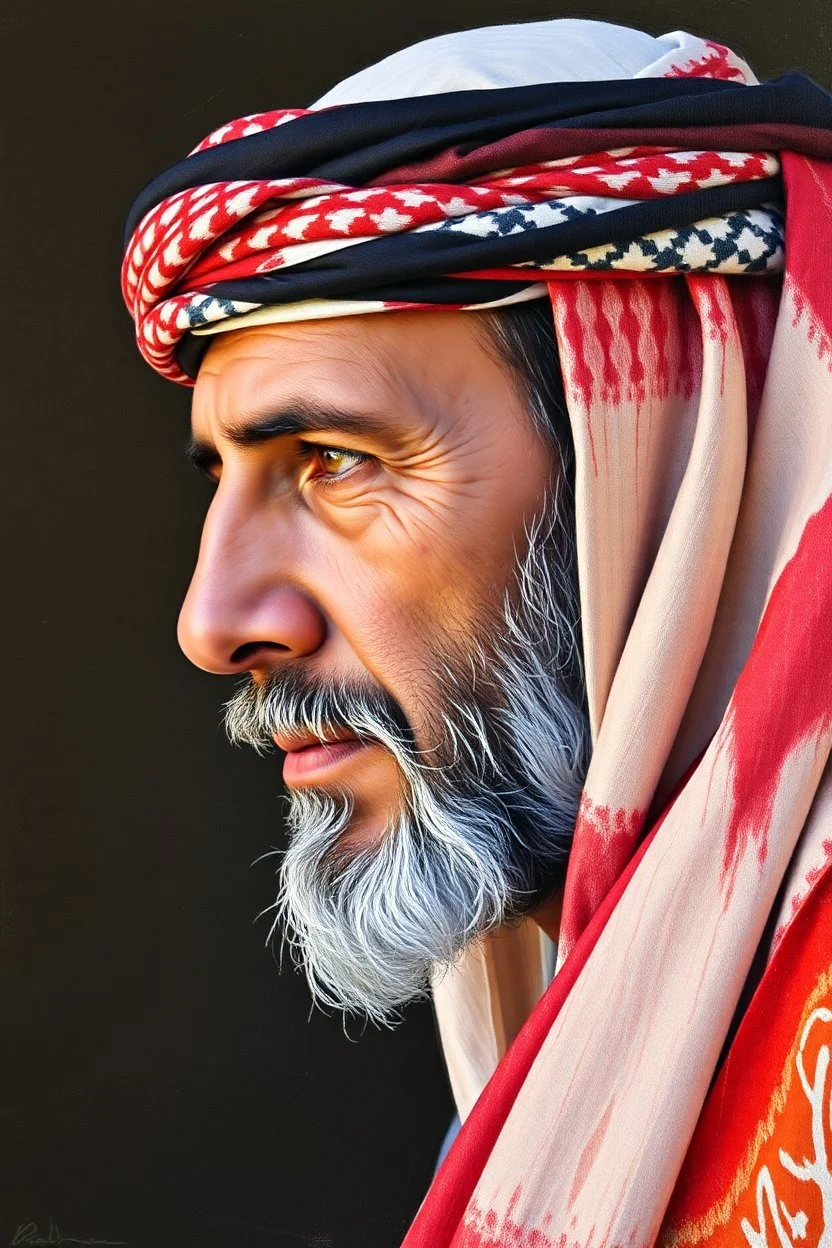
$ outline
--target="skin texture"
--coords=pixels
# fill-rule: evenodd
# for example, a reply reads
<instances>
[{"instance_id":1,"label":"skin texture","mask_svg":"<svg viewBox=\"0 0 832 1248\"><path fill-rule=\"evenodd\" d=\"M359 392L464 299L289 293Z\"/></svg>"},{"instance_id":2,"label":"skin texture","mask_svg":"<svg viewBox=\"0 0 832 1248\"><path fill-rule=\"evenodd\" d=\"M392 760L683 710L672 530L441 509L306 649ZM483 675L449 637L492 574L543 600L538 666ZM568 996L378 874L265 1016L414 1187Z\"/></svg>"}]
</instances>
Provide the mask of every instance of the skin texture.
<instances>
[{"instance_id":1,"label":"skin texture","mask_svg":"<svg viewBox=\"0 0 832 1248\"><path fill-rule=\"evenodd\" d=\"M460 648L495 616L524 542L524 526L540 508L553 469L551 452L533 427L510 374L470 314L451 312L401 312L293 324L250 327L216 336L200 369L193 397L192 432L198 441L214 448L219 462L210 470L218 485L205 521L196 569L181 611L177 637L187 657L205 671L260 679L287 664L300 664L323 678L373 681L391 693L406 714L420 749L430 752L440 688L431 662L435 639L450 637ZM356 804L348 835L361 845L380 835L400 797L397 766L382 746L371 744L328 770L325 783L348 789ZM321 427L245 446L236 445L229 435L244 422L300 404L339 408L359 419L352 433ZM370 428L380 418L390 428Z\"/></svg>"}]
</instances>

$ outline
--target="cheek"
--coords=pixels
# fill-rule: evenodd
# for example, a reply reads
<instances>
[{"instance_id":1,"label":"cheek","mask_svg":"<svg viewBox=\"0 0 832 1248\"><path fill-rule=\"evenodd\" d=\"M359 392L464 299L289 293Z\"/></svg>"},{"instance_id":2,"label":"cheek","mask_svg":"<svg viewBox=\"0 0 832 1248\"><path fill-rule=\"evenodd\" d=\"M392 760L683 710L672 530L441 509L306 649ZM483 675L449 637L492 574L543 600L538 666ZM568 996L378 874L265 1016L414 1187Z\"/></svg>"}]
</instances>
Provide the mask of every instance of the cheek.
<instances>
[{"instance_id":1,"label":"cheek","mask_svg":"<svg viewBox=\"0 0 832 1248\"><path fill-rule=\"evenodd\" d=\"M442 663L469 651L472 639L483 626L490 629L490 611L496 594L484 589L461 558L431 551L420 552L412 546L397 559L364 562L357 554L350 562L350 573L337 606L341 625L359 662L398 700L417 732L433 717L442 701ZM448 574L448 564L454 559L454 575Z\"/></svg>"},{"instance_id":2,"label":"cheek","mask_svg":"<svg viewBox=\"0 0 832 1248\"><path fill-rule=\"evenodd\" d=\"M394 650L421 667L443 642L463 645L479 622L500 606L514 567L515 547L522 548L523 514L507 514L504 508L487 503L475 511L447 517L448 524L435 523L436 513L423 524L416 515L380 511L358 537L334 540L326 553L328 593L335 614L357 647L369 647L375 656Z\"/></svg>"},{"instance_id":3,"label":"cheek","mask_svg":"<svg viewBox=\"0 0 832 1248\"><path fill-rule=\"evenodd\" d=\"M355 610L374 619L390 618L412 610L459 581L460 571L467 565L465 542L461 537L464 518L438 490L410 490L388 488L351 501L341 500L321 515L318 533L322 563L332 569L331 582L338 585L339 599L351 602Z\"/></svg>"},{"instance_id":4,"label":"cheek","mask_svg":"<svg viewBox=\"0 0 832 1248\"><path fill-rule=\"evenodd\" d=\"M524 526L539 509L549 472L542 456L509 455L505 446L491 449L463 471L446 471L442 480L422 478L393 483L330 506L318 516L316 528L333 616L367 666L381 677L417 671L419 680L429 677L438 651L445 647L469 649L479 630L490 629L498 616L516 564L516 554L525 548Z\"/></svg>"}]
</instances>

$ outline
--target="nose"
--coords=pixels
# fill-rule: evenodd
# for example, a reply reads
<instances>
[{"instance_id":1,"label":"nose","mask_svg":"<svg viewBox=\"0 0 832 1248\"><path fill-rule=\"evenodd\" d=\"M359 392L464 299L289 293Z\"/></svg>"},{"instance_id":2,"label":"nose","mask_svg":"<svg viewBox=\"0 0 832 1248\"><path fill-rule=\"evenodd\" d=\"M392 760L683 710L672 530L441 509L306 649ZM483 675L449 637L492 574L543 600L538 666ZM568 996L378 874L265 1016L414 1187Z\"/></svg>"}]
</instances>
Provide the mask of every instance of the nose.
<instances>
[{"instance_id":1,"label":"nose","mask_svg":"<svg viewBox=\"0 0 832 1248\"><path fill-rule=\"evenodd\" d=\"M270 668L283 661L311 655L321 647L327 635L326 618L311 596L300 587L283 564L282 555L290 548L290 538L276 539L273 515L268 524L211 508L204 527L197 564L179 615L177 638L183 653L198 667L214 674L233 674L261 668Z\"/></svg>"}]
</instances>

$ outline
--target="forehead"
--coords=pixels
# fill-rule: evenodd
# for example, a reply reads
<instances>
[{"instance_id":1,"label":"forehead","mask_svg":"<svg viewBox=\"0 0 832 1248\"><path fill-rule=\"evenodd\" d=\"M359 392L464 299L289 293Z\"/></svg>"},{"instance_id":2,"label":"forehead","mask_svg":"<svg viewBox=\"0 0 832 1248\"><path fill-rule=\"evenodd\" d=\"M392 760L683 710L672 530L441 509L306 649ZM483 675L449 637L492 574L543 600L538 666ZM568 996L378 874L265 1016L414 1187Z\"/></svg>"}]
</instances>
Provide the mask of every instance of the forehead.
<instances>
[{"instance_id":1,"label":"forehead","mask_svg":"<svg viewBox=\"0 0 832 1248\"><path fill-rule=\"evenodd\" d=\"M283 399L306 399L375 408L392 404L420 406L482 384L501 370L475 315L458 312L401 312L282 324L251 326L217 335L205 355L194 387L192 413L194 432L216 419L226 422L240 414Z\"/></svg>"}]
</instances>

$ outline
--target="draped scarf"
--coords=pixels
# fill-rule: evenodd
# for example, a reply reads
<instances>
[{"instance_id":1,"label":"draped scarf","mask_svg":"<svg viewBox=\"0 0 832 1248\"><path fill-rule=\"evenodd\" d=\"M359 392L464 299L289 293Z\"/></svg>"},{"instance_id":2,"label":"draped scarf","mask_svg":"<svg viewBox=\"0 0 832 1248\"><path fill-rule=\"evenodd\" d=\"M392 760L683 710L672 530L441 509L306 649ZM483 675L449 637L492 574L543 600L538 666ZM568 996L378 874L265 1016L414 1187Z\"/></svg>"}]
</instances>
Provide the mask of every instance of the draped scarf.
<instances>
[{"instance_id":1,"label":"draped scarf","mask_svg":"<svg viewBox=\"0 0 832 1248\"><path fill-rule=\"evenodd\" d=\"M138 195L126 224L122 287L142 355L161 376L191 386L212 334L255 324L418 308L486 309L536 297L550 299L576 456L576 513L584 661L593 747L570 854L555 976L548 988L538 931L530 922L479 939L435 983L436 1014L463 1127L404 1239L405 1248L554 1248L832 1244L832 773L832 97L798 72L761 84L729 49L678 32L655 42L639 68L593 81L512 81L453 90L408 89L407 76L356 75L347 101L250 115L224 125ZM546 37L569 25L595 36L601 24L545 22Z\"/></svg>"}]
</instances>

